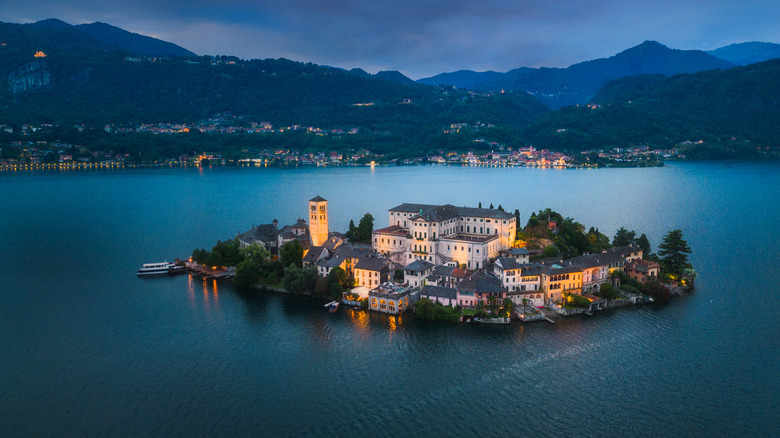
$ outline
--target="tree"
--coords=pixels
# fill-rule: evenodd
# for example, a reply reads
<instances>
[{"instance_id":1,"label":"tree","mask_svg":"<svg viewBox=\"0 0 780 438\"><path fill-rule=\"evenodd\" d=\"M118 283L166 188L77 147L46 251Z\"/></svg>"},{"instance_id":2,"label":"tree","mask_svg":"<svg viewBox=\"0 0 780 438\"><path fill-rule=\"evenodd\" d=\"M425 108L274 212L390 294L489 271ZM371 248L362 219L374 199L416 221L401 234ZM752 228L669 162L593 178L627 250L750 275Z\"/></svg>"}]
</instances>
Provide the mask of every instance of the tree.
<instances>
[{"instance_id":1,"label":"tree","mask_svg":"<svg viewBox=\"0 0 780 438\"><path fill-rule=\"evenodd\" d=\"M482 208L482 204L480 201L478 204L478 208Z\"/></svg>"},{"instance_id":2,"label":"tree","mask_svg":"<svg viewBox=\"0 0 780 438\"><path fill-rule=\"evenodd\" d=\"M637 245L643 250L643 257L645 257L649 256L651 252L651 248L650 243L648 239L645 234L641 234L639 238L636 241Z\"/></svg>"},{"instance_id":3,"label":"tree","mask_svg":"<svg viewBox=\"0 0 780 438\"><path fill-rule=\"evenodd\" d=\"M510 318L511 314L514 304L510 298L505 298L503 301L503 308L506 312L506 316Z\"/></svg>"},{"instance_id":4,"label":"tree","mask_svg":"<svg viewBox=\"0 0 780 438\"><path fill-rule=\"evenodd\" d=\"M292 264L299 268L302 266L303 250L301 243L297 239L284 244L279 250L279 257L283 266L288 266Z\"/></svg>"},{"instance_id":5,"label":"tree","mask_svg":"<svg viewBox=\"0 0 780 438\"><path fill-rule=\"evenodd\" d=\"M329 295L330 289L329 282L327 278L321 278L316 281L314 292L315 296L319 298L325 298Z\"/></svg>"},{"instance_id":6,"label":"tree","mask_svg":"<svg viewBox=\"0 0 780 438\"><path fill-rule=\"evenodd\" d=\"M615 299L617 296L617 292L613 286L608 283L605 283L600 286L599 293L599 297L609 300Z\"/></svg>"},{"instance_id":7,"label":"tree","mask_svg":"<svg viewBox=\"0 0 780 438\"><path fill-rule=\"evenodd\" d=\"M489 209L494 209L494 207L492 203L491 203L489 207Z\"/></svg>"},{"instance_id":8,"label":"tree","mask_svg":"<svg viewBox=\"0 0 780 438\"><path fill-rule=\"evenodd\" d=\"M500 211L504 211L504 210L501 204L500 203L497 209Z\"/></svg>"},{"instance_id":9,"label":"tree","mask_svg":"<svg viewBox=\"0 0 780 438\"><path fill-rule=\"evenodd\" d=\"M335 282L331 284L329 292L330 294L330 298L335 299L333 300L341 299L344 291L340 284L336 282Z\"/></svg>"},{"instance_id":10,"label":"tree","mask_svg":"<svg viewBox=\"0 0 780 438\"><path fill-rule=\"evenodd\" d=\"M688 262L688 255L691 251L687 243L682 237L682 231L678 229L670 231L665 235L660 245L658 254L661 258L661 261L670 273L681 274L685 268L689 267Z\"/></svg>"},{"instance_id":11,"label":"tree","mask_svg":"<svg viewBox=\"0 0 780 438\"><path fill-rule=\"evenodd\" d=\"M357 242L370 243L373 230L373 224L374 218L370 213L366 213L361 219L357 228L355 237Z\"/></svg>"},{"instance_id":12,"label":"tree","mask_svg":"<svg viewBox=\"0 0 780 438\"><path fill-rule=\"evenodd\" d=\"M336 283L342 286L346 283L347 277L347 273L341 267L336 267L331 270L328 276L329 283Z\"/></svg>"},{"instance_id":13,"label":"tree","mask_svg":"<svg viewBox=\"0 0 780 438\"><path fill-rule=\"evenodd\" d=\"M636 234L634 230L630 231L623 227L620 227L617 231L613 238L612 245L617 247L628 246L636 242Z\"/></svg>"},{"instance_id":14,"label":"tree","mask_svg":"<svg viewBox=\"0 0 780 438\"><path fill-rule=\"evenodd\" d=\"M356 227L353 220L350 220L348 232L345 235L346 238L351 240L355 238Z\"/></svg>"},{"instance_id":15,"label":"tree","mask_svg":"<svg viewBox=\"0 0 780 438\"><path fill-rule=\"evenodd\" d=\"M304 269L299 268L293 264L289 264L284 270L283 286L290 293L298 295L305 292L310 292L314 290L316 286L317 276L316 268L312 267L302 268Z\"/></svg>"},{"instance_id":16,"label":"tree","mask_svg":"<svg viewBox=\"0 0 780 438\"><path fill-rule=\"evenodd\" d=\"M258 275L257 271L249 260L245 260L237 265L235 276L233 281L236 286L243 288L248 288L252 286L256 283L258 279Z\"/></svg>"},{"instance_id":17,"label":"tree","mask_svg":"<svg viewBox=\"0 0 780 438\"><path fill-rule=\"evenodd\" d=\"M558 247L554 245L550 245L546 247L545 246L543 253L545 257L553 257L558 256L560 252Z\"/></svg>"},{"instance_id":18,"label":"tree","mask_svg":"<svg viewBox=\"0 0 780 438\"><path fill-rule=\"evenodd\" d=\"M642 286L642 290L643 294L650 296L657 300L661 302L665 302L669 300L671 296L669 289L656 281L649 281Z\"/></svg>"},{"instance_id":19,"label":"tree","mask_svg":"<svg viewBox=\"0 0 780 438\"><path fill-rule=\"evenodd\" d=\"M219 252L214 251L209 254L204 264L207 266L215 267L224 266L225 262L222 256Z\"/></svg>"}]
</instances>

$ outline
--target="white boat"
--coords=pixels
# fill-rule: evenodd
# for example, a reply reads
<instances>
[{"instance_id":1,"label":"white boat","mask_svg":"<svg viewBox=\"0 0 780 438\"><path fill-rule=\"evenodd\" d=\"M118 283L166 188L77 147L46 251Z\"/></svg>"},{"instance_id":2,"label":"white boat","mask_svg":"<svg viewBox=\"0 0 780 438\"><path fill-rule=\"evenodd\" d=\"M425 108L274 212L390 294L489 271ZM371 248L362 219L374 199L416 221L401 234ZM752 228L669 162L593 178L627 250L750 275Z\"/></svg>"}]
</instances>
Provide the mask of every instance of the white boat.
<instances>
[{"instance_id":1,"label":"white boat","mask_svg":"<svg viewBox=\"0 0 780 438\"><path fill-rule=\"evenodd\" d=\"M170 270L176 266L176 264L165 261L166 262L142 264L144 265L137 270L137 275L141 276L143 275L147 275L168 274Z\"/></svg>"}]
</instances>

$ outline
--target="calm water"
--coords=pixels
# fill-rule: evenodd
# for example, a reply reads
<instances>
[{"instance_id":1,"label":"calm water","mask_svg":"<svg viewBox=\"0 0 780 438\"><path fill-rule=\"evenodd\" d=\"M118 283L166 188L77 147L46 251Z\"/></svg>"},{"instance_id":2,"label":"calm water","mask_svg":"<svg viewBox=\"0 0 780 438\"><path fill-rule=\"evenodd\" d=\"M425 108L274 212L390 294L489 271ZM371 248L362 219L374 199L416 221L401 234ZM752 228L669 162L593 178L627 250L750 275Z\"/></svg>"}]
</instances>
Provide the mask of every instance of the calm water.
<instances>
[{"instance_id":1,"label":"calm water","mask_svg":"<svg viewBox=\"0 0 780 438\"><path fill-rule=\"evenodd\" d=\"M679 163L658 169L545 170L436 167L301 169L182 169L0 174L0 436L381 436L474 434L492 436L558 435L611 436L776 436L779 429L780 343L778 268L780 264L780 162ZM563 321L499 327L421 323L408 316L397 318L351 311L328 315L318 302L303 298L236 292L229 284L193 281L186 277L138 279L134 270L142 263L189 255L194 247L208 247L254 225L277 219L286 224L305 214L306 201L318 194L329 200L331 229L345 230L349 221L371 211L378 227L387 225L387 209L403 202L501 205L508 210L520 209L523 222L534 211L548 206L610 235L621 225L647 234L654 248L668 229L681 228L694 252L692 260L700 275L696 292L665 305L631 308Z\"/></svg>"}]
</instances>

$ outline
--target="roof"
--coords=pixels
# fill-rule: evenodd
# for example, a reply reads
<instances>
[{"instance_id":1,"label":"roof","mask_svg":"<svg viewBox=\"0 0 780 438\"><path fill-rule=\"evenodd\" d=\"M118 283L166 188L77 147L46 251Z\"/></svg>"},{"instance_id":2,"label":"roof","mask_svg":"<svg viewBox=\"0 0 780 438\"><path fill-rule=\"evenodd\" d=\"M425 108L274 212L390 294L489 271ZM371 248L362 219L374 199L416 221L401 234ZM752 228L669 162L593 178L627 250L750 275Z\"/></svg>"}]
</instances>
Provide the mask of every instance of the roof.
<instances>
[{"instance_id":1,"label":"roof","mask_svg":"<svg viewBox=\"0 0 780 438\"><path fill-rule=\"evenodd\" d=\"M432 221L437 222L462 216L479 217L502 219L509 219L514 218L513 214L503 211L495 209L465 207L458 207L451 204L438 205L405 203L388 210L395 212L416 213L415 217L419 217L427 221Z\"/></svg>"},{"instance_id":2,"label":"roof","mask_svg":"<svg viewBox=\"0 0 780 438\"><path fill-rule=\"evenodd\" d=\"M385 266L386 259L377 257L365 257L360 259L354 267L354 269L359 269L373 271L381 271Z\"/></svg>"},{"instance_id":3,"label":"roof","mask_svg":"<svg viewBox=\"0 0 780 438\"><path fill-rule=\"evenodd\" d=\"M314 198L310 199L309 202L327 202L327 200L318 195Z\"/></svg>"},{"instance_id":4,"label":"roof","mask_svg":"<svg viewBox=\"0 0 780 438\"><path fill-rule=\"evenodd\" d=\"M433 275L438 276L453 276L453 271L457 268L449 266L437 265L436 264L433 271Z\"/></svg>"},{"instance_id":5,"label":"roof","mask_svg":"<svg viewBox=\"0 0 780 438\"><path fill-rule=\"evenodd\" d=\"M522 264L518 263L518 259L511 257L500 257L496 260L495 265L497 266L502 270L516 270L522 268Z\"/></svg>"},{"instance_id":6,"label":"roof","mask_svg":"<svg viewBox=\"0 0 780 438\"><path fill-rule=\"evenodd\" d=\"M423 260L418 259L408 265L403 269L416 272L423 272L435 266L431 263Z\"/></svg>"},{"instance_id":7,"label":"roof","mask_svg":"<svg viewBox=\"0 0 780 438\"><path fill-rule=\"evenodd\" d=\"M343 243L343 241L340 237L334 236L330 236L323 244L324 247L331 251L333 251Z\"/></svg>"},{"instance_id":8,"label":"roof","mask_svg":"<svg viewBox=\"0 0 780 438\"><path fill-rule=\"evenodd\" d=\"M501 253L508 253L514 256L526 255L530 255L527 249L523 248L509 248L511 249L507 249L499 251Z\"/></svg>"},{"instance_id":9,"label":"roof","mask_svg":"<svg viewBox=\"0 0 780 438\"><path fill-rule=\"evenodd\" d=\"M337 254L336 254L331 257L332 258L321 260L316 264L319 266L323 266L331 268L339 267L346 259Z\"/></svg>"},{"instance_id":10,"label":"roof","mask_svg":"<svg viewBox=\"0 0 780 438\"><path fill-rule=\"evenodd\" d=\"M308 226L305 220L298 218L295 224L291 226L294 228L305 228Z\"/></svg>"},{"instance_id":11,"label":"roof","mask_svg":"<svg viewBox=\"0 0 780 438\"><path fill-rule=\"evenodd\" d=\"M335 253L338 254L344 258L360 258L377 255L378 254L369 247L365 246L357 246L353 244L342 244L335 249Z\"/></svg>"},{"instance_id":12,"label":"roof","mask_svg":"<svg viewBox=\"0 0 780 438\"><path fill-rule=\"evenodd\" d=\"M421 290L421 296L425 296L442 298L446 298L452 300L457 299L457 289L448 287L435 286L429 285L425 285Z\"/></svg>"},{"instance_id":13,"label":"roof","mask_svg":"<svg viewBox=\"0 0 780 438\"><path fill-rule=\"evenodd\" d=\"M379 229L373 231L373 233L383 234L387 234L400 235L404 236L408 235L408 231L402 227L396 225L391 226Z\"/></svg>"},{"instance_id":14,"label":"roof","mask_svg":"<svg viewBox=\"0 0 780 438\"><path fill-rule=\"evenodd\" d=\"M302 260L306 262L311 262L316 263L319 259L325 248L321 246L312 246L303 258Z\"/></svg>"},{"instance_id":15,"label":"roof","mask_svg":"<svg viewBox=\"0 0 780 438\"><path fill-rule=\"evenodd\" d=\"M259 241L268 243L277 241L279 231L275 225L271 224L266 224L253 227L253 228L239 235L239 240L250 242Z\"/></svg>"},{"instance_id":16,"label":"roof","mask_svg":"<svg viewBox=\"0 0 780 438\"><path fill-rule=\"evenodd\" d=\"M476 271L458 284L457 289L458 291L462 291L476 293L502 293L507 291L501 286L499 281L494 277L490 276L480 269L481 270Z\"/></svg>"},{"instance_id":17,"label":"roof","mask_svg":"<svg viewBox=\"0 0 780 438\"><path fill-rule=\"evenodd\" d=\"M540 276L543 271L546 267L539 264L534 263L530 264L521 264L521 277L534 276Z\"/></svg>"}]
</instances>

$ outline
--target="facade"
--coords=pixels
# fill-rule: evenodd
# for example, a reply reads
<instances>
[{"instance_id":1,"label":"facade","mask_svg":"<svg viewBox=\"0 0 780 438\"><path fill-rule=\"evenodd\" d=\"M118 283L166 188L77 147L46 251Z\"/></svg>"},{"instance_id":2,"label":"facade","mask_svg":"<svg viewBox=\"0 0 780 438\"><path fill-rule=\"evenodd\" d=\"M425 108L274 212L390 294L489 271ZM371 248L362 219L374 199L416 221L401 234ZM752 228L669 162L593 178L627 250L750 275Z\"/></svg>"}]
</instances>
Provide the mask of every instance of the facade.
<instances>
[{"instance_id":1,"label":"facade","mask_svg":"<svg viewBox=\"0 0 780 438\"><path fill-rule=\"evenodd\" d=\"M328 205L327 200L319 196L309 200L309 229L311 244L313 246L322 246L328 239Z\"/></svg>"},{"instance_id":2,"label":"facade","mask_svg":"<svg viewBox=\"0 0 780 438\"><path fill-rule=\"evenodd\" d=\"M434 266L433 264L423 260L416 260L404 268L404 283L413 287L420 287L425 284L425 280L433 271Z\"/></svg>"},{"instance_id":3,"label":"facade","mask_svg":"<svg viewBox=\"0 0 780 438\"><path fill-rule=\"evenodd\" d=\"M372 288L373 287L377 287L381 284L387 282L388 272L385 258L370 257L366 257L360 259L354 267L354 275L355 285Z\"/></svg>"},{"instance_id":4,"label":"facade","mask_svg":"<svg viewBox=\"0 0 780 438\"><path fill-rule=\"evenodd\" d=\"M494 303L501 303L507 295L507 291L502 287L498 279L488 274L483 270L477 270L471 274L456 286L458 305L472 308L481 303L484 307Z\"/></svg>"},{"instance_id":5,"label":"facade","mask_svg":"<svg viewBox=\"0 0 780 438\"><path fill-rule=\"evenodd\" d=\"M654 262L640 259L636 260L633 260L624 266L624 271L628 277L643 283L653 280L657 280L660 272L660 265Z\"/></svg>"},{"instance_id":6,"label":"facade","mask_svg":"<svg viewBox=\"0 0 780 438\"><path fill-rule=\"evenodd\" d=\"M389 210L389 227L375 231L372 235L372 248L391 258L395 264L405 265L415 260L421 260L437 265L463 266L467 269L479 269L485 267L491 259L496 258L500 250L509 248L513 245L517 226L515 216L501 210L477 208L459 207L451 205L403 204Z\"/></svg>"},{"instance_id":7,"label":"facade","mask_svg":"<svg viewBox=\"0 0 780 438\"><path fill-rule=\"evenodd\" d=\"M369 300L369 309L377 311L392 314L399 314L407 308L413 303L412 288L405 286L398 286L386 283L370 291L368 296Z\"/></svg>"},{"instance_id":8,"label":"facade","mask_svg":"<svg viewBox=\"0 0 780 438\"><path fill-rule=\"evenodd\" d=\"M457 306L457 289L448 287L426 285L421 288L420 297L430 299L431 301L440 303L444 306L450 306L454 307Z\"/></svg>"}]
</instances>

